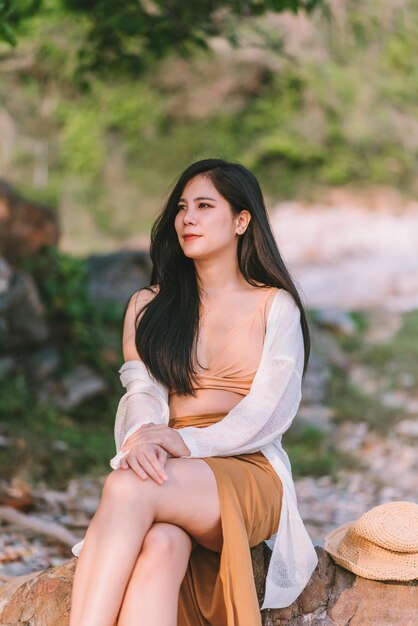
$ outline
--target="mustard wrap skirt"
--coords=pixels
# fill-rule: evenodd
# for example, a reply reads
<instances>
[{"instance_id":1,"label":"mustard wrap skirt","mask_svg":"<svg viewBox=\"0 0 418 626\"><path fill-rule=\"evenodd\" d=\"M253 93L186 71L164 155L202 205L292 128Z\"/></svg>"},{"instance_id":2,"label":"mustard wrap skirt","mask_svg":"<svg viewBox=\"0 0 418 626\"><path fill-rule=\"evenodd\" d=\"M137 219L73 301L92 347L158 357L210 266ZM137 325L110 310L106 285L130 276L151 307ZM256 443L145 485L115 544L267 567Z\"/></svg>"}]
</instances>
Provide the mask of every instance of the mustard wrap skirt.
<instances>
[{"instance_id":1,"label":"mustard wrap skirt","mask_svg":"<svg viewBox=\"0 0 418 626\"><path fill-rule=\"evenodd\" d=\"M224 457L206 457L202 459L209 464L215 475L218 488L223 539L223 545L220 553L212 551L198 544L191 553L187 570L180 589L177 626L258 626L262 624L252 565L250 548L257 545L275 533L279 525L282 500L282 482L262 452ZM186 416L170 420L169 427L176 428L189 426L206 427L222 419L225 413L212 413L195 416Z\"/></svg>"}]
</instances>

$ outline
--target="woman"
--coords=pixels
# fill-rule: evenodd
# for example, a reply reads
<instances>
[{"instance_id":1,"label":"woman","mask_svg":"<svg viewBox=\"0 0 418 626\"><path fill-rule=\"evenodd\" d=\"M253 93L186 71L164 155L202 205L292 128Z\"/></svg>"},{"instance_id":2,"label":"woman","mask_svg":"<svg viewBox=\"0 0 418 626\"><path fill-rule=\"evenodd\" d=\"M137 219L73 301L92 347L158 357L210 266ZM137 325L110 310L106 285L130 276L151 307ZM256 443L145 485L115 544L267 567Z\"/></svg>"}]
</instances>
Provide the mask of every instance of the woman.
<instances>
[{"instance_id":1,"label":"woman","mask_svg":"<svg viewBox=\"0 0 418 626\"><path fill-rule=\"evenodd\" d=\"M119 405L114 426L117 454L111 462L114 471L106 479L98 508L83 540L72 549L79 558L74 579L70 626L155 626L261 626L260 610L254 584L250 548L265 540L273 550L268 569L263 608L289 606L307 584L318 559L298 513L289 460L281 445L281 436L292 422L301 399L301 382L309 356L309 331L301 300L280 255L270 227L262 194L256 179L245 167L216 158L195 162L181 174L151 232L152 286L134 294L128 304L124 320L122 382L127 390Z\"/></svg>"}]
</instances>

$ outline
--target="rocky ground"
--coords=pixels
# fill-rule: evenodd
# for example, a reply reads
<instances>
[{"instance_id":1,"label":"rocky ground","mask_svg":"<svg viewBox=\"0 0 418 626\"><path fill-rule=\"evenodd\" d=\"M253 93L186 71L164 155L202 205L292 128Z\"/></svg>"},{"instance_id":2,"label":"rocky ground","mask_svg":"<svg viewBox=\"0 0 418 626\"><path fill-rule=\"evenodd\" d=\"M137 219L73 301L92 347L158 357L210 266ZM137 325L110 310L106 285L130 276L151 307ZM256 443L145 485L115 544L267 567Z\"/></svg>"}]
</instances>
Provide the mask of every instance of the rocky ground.
<instances>
[{"instance_id":1,"label":"rocky ground","mask_svg":"<svg viewBox=\"0 0 418 626\"><path fill-rule=\"evenodd\" d=\"M375 189L363 193L351 190L337 190L330 192L318 203L287 202L279 203L272 212L272 223L280 249L302 291L309 306L346 310L353 309L380 309L392 311L405 311L418 308L418 202L406 199L393 189Z\"/></svg>"},{"instance_id":2,"label":"rocky ground","mask_svg":"<svg viewBox=\"0 0 418 626\"><path fill-rule=\"evenodd\" d=\"M402 326L401 313L418 309L418 203L401 199L398 194L377 191L366 198L356 197L338 191L321 204L284 203L277 206L272 215L272 222L280 248L310 307L324 310L338 319L345 311L366 311L371 321L365 340L372 346L391 341ZM403 499L417 501L418 485L418 459L416 453L418 437L418 389L414 372L404 371L395 389L390 381L379 380L379 371L351 362L347 372L352 384L367 394L378 395L382 406L405 412L404 417L388 433L382 434L371 428L366 421L346 421L331 430L337 449L350 454L364 466L360 471L340 471L337 477L305 478L296 481L301 512L314 543L323 547L324 534L338 525L356 518L372 506L388 501ZM327 428L332 427L332 412L322 412ZM305 411L312 416L312 406Z\"/></svg>"}]
</instances>

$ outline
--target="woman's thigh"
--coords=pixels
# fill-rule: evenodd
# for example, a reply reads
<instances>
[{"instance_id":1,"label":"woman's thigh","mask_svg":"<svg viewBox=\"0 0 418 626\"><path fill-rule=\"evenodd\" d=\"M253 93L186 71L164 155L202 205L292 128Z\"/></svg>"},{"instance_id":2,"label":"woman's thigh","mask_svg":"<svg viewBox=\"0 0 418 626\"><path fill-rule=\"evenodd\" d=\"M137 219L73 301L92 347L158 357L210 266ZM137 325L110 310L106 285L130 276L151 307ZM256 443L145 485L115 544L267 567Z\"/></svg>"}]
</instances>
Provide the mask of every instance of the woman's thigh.
<instances>
[{"instance_id":1,"label":"woman's thigh","mask_svg":"<svg viewBox=\"0 0 418 626\"><path fill-rule=\"evenodd\" d=\"M156 521L164 521L176 524L188 532L198 543L211 550L220 551L223 543L218 489L215 474L209 465L201 459L191 459L169 458L165 468L169 479L162 488L156 512Z\"/></svg>"},{"instance_id":2,"label":"woman's thigh","mask_svg":"<svg viewBox=\"0 0 418 626\"><path fill-rule=\"evenodd\" d=\"M133 492L134 497L145 498L149 497L154 509L154 522L165 522L177 525L182 528L196 541L203 546L211 550L221 551L223 541L218 490L215 474L209 465L201 459L184 459L171 457L166 461L165 469L168 479L160 486L150 476L144 481L138 477L132 469L124 470L115 470L108 477L115 486L114 493L122 493L126 494L126 490Z\"/></svg>"}]
</instances>

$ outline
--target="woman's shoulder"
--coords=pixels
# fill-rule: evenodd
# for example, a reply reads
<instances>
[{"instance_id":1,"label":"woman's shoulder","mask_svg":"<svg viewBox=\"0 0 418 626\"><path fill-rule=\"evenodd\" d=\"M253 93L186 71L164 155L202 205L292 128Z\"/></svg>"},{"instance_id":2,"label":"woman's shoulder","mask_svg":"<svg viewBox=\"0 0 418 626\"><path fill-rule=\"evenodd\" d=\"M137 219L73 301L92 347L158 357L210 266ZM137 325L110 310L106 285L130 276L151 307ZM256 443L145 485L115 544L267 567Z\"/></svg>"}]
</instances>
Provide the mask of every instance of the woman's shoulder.
<instances>
[{"instance_id":1,"label":"woman's shoulder","mask_svg":"<svg viewBox=\"0 0 418 626\"><path fill-rule=\"evenodd\" d=\"M153 299L158 292L159 288L157 284L151 286L142 288L132 294L128 302L125 313L123 332L123 352L125 361L132 360L141 360L136 348L135 335L137 326L142 315L141 309ZM139 312L141 316L137 316Z\"/></svg>"},{"instance_id":2,"label":"woman's shoulder","mask_svg":"<svg viewBox=\"0 0 418 626\"><path fill-rule=\"evenodd\" d=\"M283 288L272 287L272 296L269 303L271 308L275 305L276 318L282 320L285 318L290 319L300 315L300 309L292 293Z\"/></svg>"},{"instance_id":3,"label":"woman's shoulder","mask_svg":"<svg viewBox=\"0 0 418 626\"><path fill-rule=\"evenodd\" d=\"M160 288L158 284L147 286L142 288L133 293L129 300L128 304L128 308L132 308L137 313L141 308L147 304L156 296Z\"/></svg>"}]
</instances>

